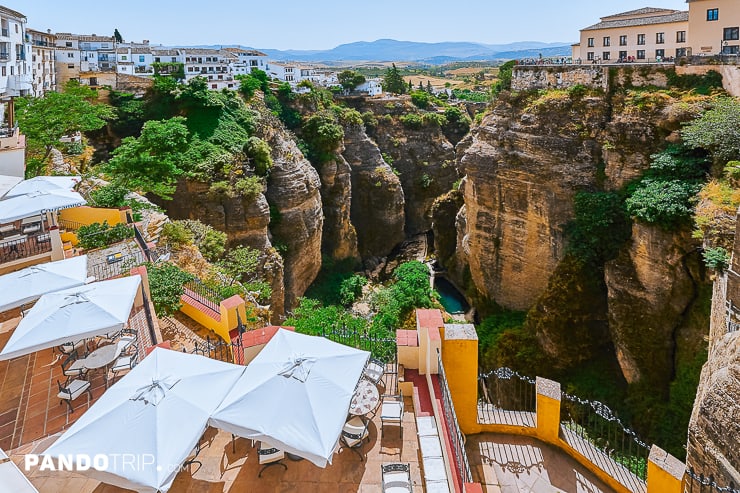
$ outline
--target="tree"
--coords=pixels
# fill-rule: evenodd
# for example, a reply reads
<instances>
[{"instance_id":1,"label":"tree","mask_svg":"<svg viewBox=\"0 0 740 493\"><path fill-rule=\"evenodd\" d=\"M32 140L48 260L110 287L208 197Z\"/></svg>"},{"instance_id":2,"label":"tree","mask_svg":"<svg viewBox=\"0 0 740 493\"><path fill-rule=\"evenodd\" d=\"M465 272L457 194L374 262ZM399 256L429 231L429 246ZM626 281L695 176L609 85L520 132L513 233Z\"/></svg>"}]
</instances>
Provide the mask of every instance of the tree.
<instances>
[{"instance_id":1,"label":"tree","mask_svg":"<svg viewBox=\"0 0 740 493\"><path fill-rule=\"evenodd\" d=\"M152 301L154 305L156 314L161 317L170 315L179 310L182 305L181 298L184 292L184 285L188 282L192 281L195 277L188 273L183 271L174 264L164 262L155 264L146 264Z\"/></svg>"},{"instance_id":2,"label":"tree","mask_svg":"<svg viewBox=\"0 0 740 493\"><path fill-rule=\"evenodd\" d=\"M357 72L352 70L346 70L339 73L337 77L339 82L346 91L352 91L358 86L362 84L366 81L365 77Z\"/></svg>"},{"instance_id":3,"label":"tree","mask_svg":"<svg viewBox=\"0 0 740 493\"><path fill-rule=\"evenodd\" d=\"M23 97L16 99L16 118L21 131L26 136L28 154L39 161L38 169L29 171L33 174L41 171L55 146L59 146L62 137L80 132L87 132L102 128L108 120L114 117L114 110L108 105L94 103L97 93L88 87L81 86L77 81L71 81L65 87L64 92L47 92L43 98Z\"/></svg>"},{"instance_id":4,"label":"tree","mask_svg":"<svg viewBox=\"0 0 740 493\"><path fill-rule=\"evenodd\" d=\"M114 31L113 37L114 37L116 43L120 43L119 44L124 42L123 38L118 29L116 28Z\"/></svg>"},{"instance_id":5,"label":"tree","mask_svg":"<svg viewBox=\"0 0 740 493\"><path fill-rule=\"evenodd\" d=\"M188 149L188 139L189 133L183 117L177 117L159 121L153 120L145 123L139 138L127 137L113 153L113 158L102 169L110 175L114 182L127 188L147 193L152 193L164 199L169 199L174 191L176 178L183 172L180 166Z\"/></svg>"},{"instance_id":6,"label":"tree","mask_svg":"<svg viewBox=\"0 0 740 493\"><path fill-rule=\"evenodd\" d=\"M246 246L238 246L228 252L224 258L217 263L218 270L230 279L230 286L238 283L242 284L245 290L249 292L254 292L260 300L267 300L271 295L271 285L261 278L258 271L260 264L261 253L257 250Z\"/></svg>"},{"instance_id":7,"label":"tree","mask_svg":"<svg viewBox=\"0 0 740 493\"><path fill-rule=\"evenodd\" d=\"M407 86L394 63L392 67L387 69L382 82L383 89L387 92L398 94L402 94L406 92Z\"/></svg>"}]
</instances>

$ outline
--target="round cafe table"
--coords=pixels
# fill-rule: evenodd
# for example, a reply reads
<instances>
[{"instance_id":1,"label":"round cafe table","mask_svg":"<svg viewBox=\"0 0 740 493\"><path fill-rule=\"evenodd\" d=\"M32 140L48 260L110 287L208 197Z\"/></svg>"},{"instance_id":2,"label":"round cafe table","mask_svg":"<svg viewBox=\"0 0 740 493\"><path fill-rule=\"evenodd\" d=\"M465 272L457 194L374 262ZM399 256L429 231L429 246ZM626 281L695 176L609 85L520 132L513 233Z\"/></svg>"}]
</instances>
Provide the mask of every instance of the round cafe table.
<instances>
[{"instance_id":1,"label":"round cafe table","mask_svg":"<svg viewBox=\"0 0 740 493\"><path fill-rule=\"evenodd\" d=\"M100 369L114 362L119 355L121 351L118 344L110 344L108 345L102 346L91 353L84 359L84 366L89 369Z\"/></svg>"},{"instance_id":2,"label":"round cafe table","mask_svg":"<svg viewBox=\"0 0 740 493\"><path fill-rule=\"evenodd\" d=\"M378 406L380 398L377 386L371 382L363 378L359 383L352 399L349 410L349 414L359 416L365 415L371 412Z\"/></svg>"}]
</instances>

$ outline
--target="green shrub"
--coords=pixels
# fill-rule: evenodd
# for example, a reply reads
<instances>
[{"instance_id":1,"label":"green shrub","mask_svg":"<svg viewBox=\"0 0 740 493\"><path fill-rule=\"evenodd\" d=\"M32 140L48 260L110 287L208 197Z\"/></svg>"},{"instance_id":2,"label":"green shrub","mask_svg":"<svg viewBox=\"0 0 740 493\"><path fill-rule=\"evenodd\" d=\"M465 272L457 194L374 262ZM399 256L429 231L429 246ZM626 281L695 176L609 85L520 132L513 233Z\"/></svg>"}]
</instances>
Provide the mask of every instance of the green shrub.
<instances>
[{"instance_id":1,"label":"green shrub","mask_svg":"<svg viewBox=\"0 0 740 493\"><path fill-rule=\"evenodd\" d=\"M302 129L302 135L309 148L308 158L314 163L321 164L333 159L334 153L344 138L344 130L337 122L335 115L329 111L322 111L312 115L303 122Z\"/></svg>"},{"instance_id":2,"label":"green shrub","mask_svg":"<svg viewBox=\"0 0 740 493\"><path fill-rule=\"evenodd\" d=\"M184 285L196 278L194 276L182 270L175 265L170 263L163 262L155 264L150 263L146 264L151 295L151 300L154 305L157 316L161 317L170 315L179 310L182 305L181 298L184 292Z\"/></svg>"},{"instance_id":3,"label":"green shrub","mask_svg":"<svg viewBox=\"0 0 740 493\"><path fill-rule=\"evenodd\" d=\"M368 280L364 276L358 275L353 275L341 282L339 292L341 304L347 306L351 305L362 293L363 286L367 284Z\"/></svg>"},{"instance_id":4,"label":"green shrub","mask_svg":"<svg viewBox=\"0 0 740 493\"><path fill-rule=\"evenodd\" d=\"M623 244L630 236L631 230L623 199L619 194L610 192L598 192L594 193L580 192L574 196L574 219L564 228L568 239L568 251L581 261L598 265L615 257Z\"/></svg>"},{"instance_id":5,"label":"green shrub","mask_svg":"<svg viewBox=\"0 0 740 493\"><path fill-rule=\"evenodd\" d=\"M414 129L416 130L421 129L424 123L421 115L414 113L403 115L399 117L400 122L406 127L410 129Z\"/></svg>"},{"instance_id":6,"label":"green shrub","mask_svg":"<svg viewBox=\"0 0 740 493\"><path fill-rule=\"evenodd\" d=\"M251 136L246 142L243 149L246 155L250 160L250 164L254 167L256 175L264 177L268 175L273 165L273 161L271 155L271 148L267 142L257 137Z\"/></svg>"},{"instance_id":7,"label":"green shrub","mask_svg":"<svg viewBox=\"0 0 740 493\"><path fill-rule=\"evenodd\" d=\"M251 176L237 180L234 186L236 192L243 198L250 202L255 200L264 190L264 180L258 176Z\"/></svg>"},{"instance_id":8,"label":"green shrub","mask_svg":"<svg viewBox=\"0 0 740 493\"><path fill-rule=\"evenodd\" d=\"M109 184L96 189L90 192L90 198L94 205L98 207L109 208L116 208L124 206L126 203L125 198L129 191L129 190L122 186L115 184Z\"/></svg>"},{"instance_id":9,"label":"green shrub","mask_svg":"<svg viewBox=\"0 0 740 493\"><path fill-rule=\"evenodd\" d=\"M699 118L685 126L681 133L685 143L689 146L703 149L711 153L715 160L722 161L736 160L740 159L740 103L733 98L721 98L714 101L711 109L707 111Z\"/></svg>"},{"instance_id":10,"label":"green shrub","mask_svg":"<svg viewBox=\"0 0 740 493\"><path fill-rule=\"evenodd\" d=\"M185 229L185 233L180 233L180 237L185 240L185 244L190 243L194 243L206 259L211 262L215 262L222 257L225 251L227 239L226 233L216 230L212 227L197 220L178 220L167 224L163 230L164 235L168 226Z\"/></svg>"},{"instance_id":11,"label":"green shrub","mask_svg":"<svg viewBox=\"0 0 740 493\"><path fill-rule=\"evenodd\" d=\"M180 221L173 221L164 225L160 234L160 241L165 245L175 250L179 250L184 246L192 244L194 240L194 236L187 226Z\"/></svg>"},{"instance_id":12,"label":"green shrub","mask_svg":"<svg viewBox=\"0 0 740 493\"><path fill-rule=\"evenodd\" d=\"M702 255L706 266L711 269L721 272L728 268L730 259L730 254L725 248L719 247L714 247L712 248L707 248Z\"/></svg>"},{"instance_id":13,"label":"green shrub","mask_svg":"<svg viewBox=\"0 0 740 493\"><path fill-rule=\"evenodd\" d=\"M420 90L411 92L411 100L414 105L421 109L427 109L430 105L430 96L427 92Z\"/></svg>"},{"instance_id":14,"label":"green shrub","mask_svg":"<svg viewBox=\"0 0 740 493\"><path fill-rule=\"evenodd\" d=\"M448 123L446 117L442 114L432 112L422 113L422 121L424 125L429 126L435 126L440 127L444 126Z\"/></svg>"},{"instance_id":15,"label":"green shrub","mask_svg":"<svg viewBox=\"0 0 740 493\"><path fill-rule=\"evenodd\" d=\"M693 205L695 201L695 197L701 188L700 184L694 181L670 180L661 180L648 178L641 181L630 197L626 201L627 210L632 217L647 223L657 224L667 229L672 229L688 223L693 213Z\"/></svg>"},{"instance_id":16,"label":"green shrub","mask_svg":"<svg viewBox=\"0 0 740 493\"><path fill-rule=\"evenodd\" d=\"M102 223L93 223L79 228L76 233L80 247L87 250L97 248L101 248L134 236L134 231L132 227L122 223L117 224L111 228L106 221Z\"/></svg>"}]
</instances>

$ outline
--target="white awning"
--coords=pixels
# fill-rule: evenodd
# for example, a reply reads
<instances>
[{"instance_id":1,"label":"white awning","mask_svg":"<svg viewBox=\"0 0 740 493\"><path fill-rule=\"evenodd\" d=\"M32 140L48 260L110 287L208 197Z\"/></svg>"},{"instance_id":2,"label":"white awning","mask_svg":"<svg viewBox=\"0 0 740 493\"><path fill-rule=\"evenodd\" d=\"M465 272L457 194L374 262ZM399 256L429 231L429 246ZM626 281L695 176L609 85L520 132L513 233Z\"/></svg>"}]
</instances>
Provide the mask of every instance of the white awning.
<instances>
[{"instance_id":1,"label":"white awning","mask_svg":"<svg viewBox=\"0 0 740 493\"><path fill-rule=\"evenodd\" d=\"M54 190L56 191L38 192L13 197L0 201L0 224L8 223L29 217L35 216L48 211L55 211L63 209L85 205L87 202L79 193L65 190Z\"/></svg>"},{"instance_id":2,"label":"white awning","mask_svg":"<svg viewBox=\"0 0 740 493\"><path fill-rule=\"evenodd\" d=\"M8 198L17 196L43 192L58 191L56 190L67 191L72 191L75 185L80 182L80 176L38 176L27 180L23 180L11 189L6 195Z\"/></svg>"}]
</instances>

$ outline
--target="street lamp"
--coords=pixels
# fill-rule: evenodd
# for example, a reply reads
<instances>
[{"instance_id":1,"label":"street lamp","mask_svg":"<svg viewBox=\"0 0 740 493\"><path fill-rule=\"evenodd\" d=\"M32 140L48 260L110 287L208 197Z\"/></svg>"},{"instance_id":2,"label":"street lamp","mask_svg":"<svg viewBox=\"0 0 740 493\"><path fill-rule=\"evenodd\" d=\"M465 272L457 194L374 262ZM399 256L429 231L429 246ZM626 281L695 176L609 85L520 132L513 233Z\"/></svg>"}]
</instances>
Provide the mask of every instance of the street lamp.
<instances>
[{"instance_id":1,"label":"street lamp","mask_svg":"<svg viewBox=\"0 0 740 493\"><path fill-rule=\"evenodd\" d=\"M725 61L725 57L724 56L727 50L728 42L727 40L724 40L722 44L721 59L721 60L724 65Z\"/></svg>"}]
</instances>

